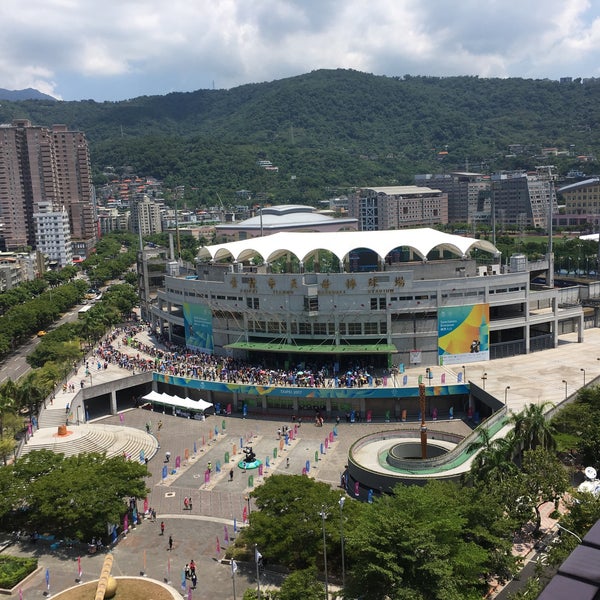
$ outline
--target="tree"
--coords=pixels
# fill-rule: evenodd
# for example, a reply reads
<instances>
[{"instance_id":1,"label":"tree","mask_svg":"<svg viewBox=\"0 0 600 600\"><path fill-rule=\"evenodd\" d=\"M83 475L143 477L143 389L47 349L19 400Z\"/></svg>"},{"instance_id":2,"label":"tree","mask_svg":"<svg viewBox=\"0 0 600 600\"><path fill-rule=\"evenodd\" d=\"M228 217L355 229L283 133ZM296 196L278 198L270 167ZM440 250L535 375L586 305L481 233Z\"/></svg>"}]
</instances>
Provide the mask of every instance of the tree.
<instances>
[{"instance_id":1,"label":"tree","mask_svg":"<svg viewBox=\"0 0 600 600\"><path fill-rule=\"evenodd\" d=\"M322 600L324 596L324 586L317 578L317 573L316 569L306 569L293 572L286 578L280 588L279 595L279 600Z\"/></svg>"},{"instance_id":2,"label":"tree","mask_svg":"<svg viewBox=\"0 0 600 600\"><path fill-rule=\"evenodd\" d=\"M369 599L378 600L388 596L393 599L414 598L454 598L458 599L481 598L487 587L481 573L488 573L491 565L491 552L477 542L469 525L469 517L466 509L471 499L466 489L447 482L430 482L425 487L397 485L392 496L382 496L360 512L355 526L346 537L350 567L348 592L351 597L356 597L369 589Z\"/></svg>"},{"instance_id":3,"label":"tree","mask_svg":"<svg viewBox=\"0 0 600 600\"><path fill-rule=\"evenodd\" d=\"M567 473L555 454L541 447L524 452L521 473L505 486L513 489L515 504L521 504L523 508L530 507L535 511L536 517L535 531L537 532L541 525L541 519L540 508L542 504L551 501L557 503L569 487L569 479Z\"/></svg>"},{"instance_id":4,"label":"tree","mask_svg":"<svg viewBox=\"0 0 600 600\"><path fill-rule=\"evenodd\" d=\"M260 549L265 563L274 562L292 569L304 569L308 567L322 566L322 522L320 514L324 505L326 514L332 516L325 521L328 544L328 554L332 565L341 565L341 551L339 521L339 494L328 485L300 475L272 475L258 488L251 493L259 510L252 512L249 528L244 529L238 540L249 547L256 543ZM362 505L355 503L346 503L344 513L351 523L355 513L362 509Z\"/></svg>"},{"instance_id":5,"label":"tree","mask_svg":"<svg viewBox=\"0 0 600 600\"><path fill-rule=\"evenodd\" d=\"M540 404L529 404L520 412L510 416L509 421L513 426L514 434L516 439L522 450L531 450L537 448L538 446L548 450L554 450L556 447L556 442L554 438L556 431L552 423L548 421L545 414L549 408L554 405L549 402L544 402Z\"/></svg>"},{"instance_id":6,"label":"tree","mask_svg":"<svg viewBox=\"0 0 600 600\"><path fill-rule=\"evenodd\" d=\"M135 461L128 461L122 457L108 458L100 453L89 453L68 457L45 450L32 452L17 461L13 467L4 467L11 470L13 476L8 495L13 497L12 513L2 515L11 518L12 524L30 531L37 530L47 531L61 537L83 540L93 537L106 538L106 523L121 523L127 508L124 499L131 497L144 498L148 492L143 479L148 476L147 467Z\"/></svg>"},{"instance_id":7,"label":"tree","mask_svg":"<svg viewBox=\"0 0 600 600\"><path fill-rule=\"evenodd\" d=\"M507 478L518 472L518 468L513 460L516 442L513 432L511 432L504 438L499 438L489 442L474 458L469 476L476 483L480 483L483 485L488 485L492 482L496 482L500 484Z\"/></svg>"}]
</instances>

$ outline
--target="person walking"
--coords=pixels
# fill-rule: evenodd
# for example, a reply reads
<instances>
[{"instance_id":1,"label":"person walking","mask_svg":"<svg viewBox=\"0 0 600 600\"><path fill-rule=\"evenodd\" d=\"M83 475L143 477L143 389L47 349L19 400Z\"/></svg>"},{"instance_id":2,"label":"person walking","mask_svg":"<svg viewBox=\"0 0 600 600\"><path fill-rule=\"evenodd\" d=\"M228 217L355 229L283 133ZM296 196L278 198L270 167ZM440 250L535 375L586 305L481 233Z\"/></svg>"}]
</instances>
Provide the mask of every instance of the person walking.
<instances>
[{"instance_id":1,"label":"person walking","mask_svg":"<svg viewBox=\"0 0 600 600\"><path fill-rule=\"evenodd\" d=\"M168 550L171 551L172 551L173 543L173 539L171 535L169 537L168 543L169 547Z\"/></svg>"},{"instance_id":2,"label":"person walking","mask_svg":"<svg viewBox=\"0 0 600 600\"><path fill-rule=\"evenodd\" d=\"M229 472L229 482L232 482L233 480L234 474L234 470L232 467Z\"/></svg>"},{"instance_id":3,"label":"person walking","mask_svg":"<svg viewBox=\"0 0 600 600\"><path fill-rule=\"evenodd\" d=\"M164 536L165 526L165 525L164 521L161 521L160 526L161 534L159 534Z\"/></svg>"},{"instance_id":4,"label":"person walking","mask_svg":"<svg viewBox=\"0 0 600 600\"><path fill-rule=\"evenodd\" d=\"M171 454L170 451L166 451L165 454L165 462L168 463L170 462L170 458Z\"/></svg>"}]
</instances>

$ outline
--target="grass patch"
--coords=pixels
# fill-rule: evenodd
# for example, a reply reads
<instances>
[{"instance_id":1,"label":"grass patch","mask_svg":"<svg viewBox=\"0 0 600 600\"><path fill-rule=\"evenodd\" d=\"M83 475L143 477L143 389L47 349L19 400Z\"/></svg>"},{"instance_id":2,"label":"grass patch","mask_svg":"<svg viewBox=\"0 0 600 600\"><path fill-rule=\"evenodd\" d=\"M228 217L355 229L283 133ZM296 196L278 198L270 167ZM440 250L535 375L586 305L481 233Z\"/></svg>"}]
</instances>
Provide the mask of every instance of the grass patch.
<instances>
[{"instance_id":1,"label":"grass patch","mask_svg":"<svg viewBox=\"0 0 600 600\"><path fill-rule=\"evenodd\" d=\"M37 559L31 558L25 558L6 556L0 556L0 588L5 589L11 589L26 577L37 569L38 563Z\"/></svg>"}]
</instances>

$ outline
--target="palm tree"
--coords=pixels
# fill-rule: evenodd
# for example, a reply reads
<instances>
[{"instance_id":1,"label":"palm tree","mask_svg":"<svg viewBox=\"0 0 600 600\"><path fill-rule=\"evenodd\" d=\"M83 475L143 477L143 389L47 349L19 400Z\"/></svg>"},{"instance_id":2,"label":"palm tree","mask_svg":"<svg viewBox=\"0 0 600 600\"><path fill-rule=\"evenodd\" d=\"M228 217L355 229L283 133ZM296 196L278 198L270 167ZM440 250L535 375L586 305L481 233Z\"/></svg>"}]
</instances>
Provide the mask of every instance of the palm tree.
<instances>
[{"instance_id":1,"label":"palm tree","mask_svg":"<svg viewBox=\"0 0 600 600\"><path fill-rule=\"evenodd\" d=\"M546 418L545 414L549 408L554 405L549 402L544 402L541 404L529 404L524 410L519 413L511 415L509 422L513 423L515 436L519 443L521 448L521 453L526 450L530 450L540 447L547 450L554 450L556 447L556 441L554 437L556 431L553 425Z\"/></svg>"},{"instance_id":2,"label":"palm tree","mask_svg":"<svg viewBox=\"0 0 600 600\"><path fill-rule=\"evenodd\" d=\"M497 481L501 483L519 471L513 459L515 452L515 439L514 435L511 431L505 438L498 438L492 441L478 453L474 459L471 469L471 475L475 482L488 482L491 480Z\"/></svg>"}]
</instances>

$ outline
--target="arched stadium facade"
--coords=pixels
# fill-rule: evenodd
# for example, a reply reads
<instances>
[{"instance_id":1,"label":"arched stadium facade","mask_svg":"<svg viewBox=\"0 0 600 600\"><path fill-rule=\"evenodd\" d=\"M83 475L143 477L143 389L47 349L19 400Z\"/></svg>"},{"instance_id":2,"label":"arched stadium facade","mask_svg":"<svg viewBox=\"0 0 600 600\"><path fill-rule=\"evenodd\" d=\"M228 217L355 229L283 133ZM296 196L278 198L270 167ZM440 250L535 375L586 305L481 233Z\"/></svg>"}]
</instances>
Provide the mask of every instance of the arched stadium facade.
<instances>
[{"instance_id":1,"label":"arched stadium facade","mask_svg":"<svg viewBox=\"0 0 600 600\"><path fill-rule=\"evenodd\" d=\"M339 371L359 364L385 369L401 369L405 365L460 364L557 346L559 334L583 329L582 307L562 302L559 289L533 289L530 270L501 270L499 252L490 242L424 229L390 231L314 233L285 233L206 247L199 252L196 275L168 276L146 318L169 340L201 351L284 367L307 363L331 364Z\"/></svg>"}]
</instances>

